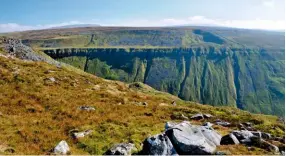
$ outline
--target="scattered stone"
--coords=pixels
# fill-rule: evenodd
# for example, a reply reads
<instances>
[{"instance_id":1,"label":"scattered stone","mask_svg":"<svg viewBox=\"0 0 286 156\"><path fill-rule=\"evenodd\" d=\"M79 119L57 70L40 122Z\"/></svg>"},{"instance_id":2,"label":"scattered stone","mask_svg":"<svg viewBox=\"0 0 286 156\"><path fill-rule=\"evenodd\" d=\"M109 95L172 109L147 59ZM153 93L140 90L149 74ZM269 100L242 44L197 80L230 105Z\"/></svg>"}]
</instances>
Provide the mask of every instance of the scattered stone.
<instances>
[{"instance_id":1,"label":"scattered stone","mask_svg":"<svg viewBox=\"0 0 286 156\"><path fill-rule=\"evenodd\" d=\"M53 154L65 155L69 153L70 151L70 149L66 141L62 140L53 150Z\"/></svg>"},{"instance_id":2,"label":"scattered stone","mask_svg":"<svg viewBox=\"0 0 286 156\"><path fill-rule=\"evenodd\" d=\"M55 82L57 80L53 77L51 77L49 78L46 79L52 82Z\"/></svg>"},{"instance_id":3,"label":"scattered stone","mask_svg":"<svg viewBox=\"0 0 286 156\"><path fill-rule=\"evenodd\" d=\"M100 85L94 85L92 89L93 90L100 90Z\"/></svg>"},{"instance_id":4,"label":"scattered stone","mask_svg":"<svg viewBox=\"0 0 286 156\"><path fill-rule=\"evenodd\" d=\"M203 117L207 119L208 118L212 118L214 116L210 114L203 114Z\"/></svg>"},{"instance_id":5,"label":"scattered stone","mask_svg":"<svg viewBox=\"0 0 286 156\"><path fill-rule=\"evenodd\" d=\"M222 151L217 151L217 153L216 151L214 155L227 155L227 153Z\"/></svg>"},{"instance_id":6,"label":"scattered stone","mask_svg":"<svg viewBox=\"0 0 286 156\"><path fill-rule=\"evenodd\" d=\"M236 136L231 133L230 134L223 136L220 143L222 145L237 144L239 144L239 141L236 137Z\"/></svg>"},{"instance_id":7,"label":"scattered stone","mask_svg":"<svg viewBox=\"0 0 286 156\"><path fill-rule=\"evenodd\" d=\"M77 109L81 110L92 111L93 111L96 109L92 106L81 106Z\"/></svg>"},{"instance_id":8,"label":"scattered stone","mask_svg":"<svg viewBox=\"0 0 286 156\"><path fill-rule=\"evenodd\" d=\"M77 132L73 133L73 138L77 139L82 138L92 133L94 131L90 130L88 130L81 132Z\"/></svg>"},{"instance_id":9,"label":"scattered stone","mask_svg":"<svg viewBox=\"0 0 286 156\"><path fill-rule=\"evenodd\" d=\"M204 116L201 114L196 114L192 116L191 119L195 120L199 120L204 119Z\"/></svg>"},{"instance_id":10,"label":"scattered stone","mask_svg":"<svg viewBox=\"0 0 286 156\"><path fill-rule=\"evenodd\" d=\"M188 122L184 122L177 124L166 131L167 136L169 137L179 155L195 155L212 154L215 152L216 148L216 142L220 142L220 138L218 133L216 133L213 129L204 127L205 126L193 126Z\"/></svg>"},{"instance_id":11,"label":"scattered stone","mask_svg":"<svg viewBox=\"0 0 286 156\"><path fill-rule=\"evenodd\" d=\"M171 101L173 102L171 103L174 107L175 106L177 105L175 101Z\"/></svg>"},{"instance_id":12,"label":"scattered stone","mask_svg":"<svg viewBox=\"0 0 286 156\"><path fill-rule=\"evenodd\" d=\"M207 122L202 125L204 126L211 127L215 124L209 123L211 122Z\"/></svg>"},{"instance_id":13,"label":"scattered stone","mask_svg":"<svg viewBox=\"0 0 286 156\"><path fill-rule=\"evenodd\" d=\"M147 102L143 102L142 106L143 105L144 106L148 106L148 103Z\"/></svg>"},{"instance_id":14,"label":"scattered stone","mask_svg":"<svg viewBox=\"0 0 286 156\"><path fill-rule=\"evenodd\" d=\"M164 103L160 103L159 106L170 106L168 104Z\"/></svg>"},{"instance_id":15,"label":"scattered stone","mask_svg":"<svg viewBox=\"0 0 286 156\"><path fill-rule=\"evenodd\" d=\"M226 127L229 127L231 124L229 122L221 121L217 121L216 124L219 125Z\"/></svg>"},{"instance_id":16,"label":"scattered stone","mask_svg":"<svg viewBox=\"0 0 286 156\"><path fill-rule=\"evenodd\" d=\"M131 155L132 150L135 149L135 145L131 143L119 143L121 144L116 144L111 148L107 151L106 151L104 155Z\"/></svg>"},{"instance_id":17,"label":"scattered stone","mask_svg":"<svg viewBox=\"0 0 286 156\"><path fill-rule=\"evenodd\" d=\"M140 151L140 155L178 155L170 140L167 135L162 134L158 134L158 135L153 136L146 139L143 143L143 148L141 152Z\"/></svg>"}]
</instances>

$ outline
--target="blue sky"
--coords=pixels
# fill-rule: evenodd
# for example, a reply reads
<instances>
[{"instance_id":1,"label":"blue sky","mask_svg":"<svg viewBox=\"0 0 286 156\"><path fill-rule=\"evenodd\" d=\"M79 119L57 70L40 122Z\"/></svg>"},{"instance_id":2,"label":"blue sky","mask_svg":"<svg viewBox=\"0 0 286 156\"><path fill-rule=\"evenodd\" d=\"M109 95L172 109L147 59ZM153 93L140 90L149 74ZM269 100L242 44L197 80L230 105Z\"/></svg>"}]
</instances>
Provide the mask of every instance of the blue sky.
<instances>
[{"instance_id":1,"label":"blue sky","mask_svg":"<svg viewBox=\"0 0 286 156\"><path fill-rule=\"evenodd\" d=\"M284 29L285 25L285 0L1 0L0 13L0 32L15 31L22 30L37 29L74 24L97 24L105 26L161 26L184 25L212 25L245 28L268 29L274 30L277 29Z\"/></svg>"}]
</instances>

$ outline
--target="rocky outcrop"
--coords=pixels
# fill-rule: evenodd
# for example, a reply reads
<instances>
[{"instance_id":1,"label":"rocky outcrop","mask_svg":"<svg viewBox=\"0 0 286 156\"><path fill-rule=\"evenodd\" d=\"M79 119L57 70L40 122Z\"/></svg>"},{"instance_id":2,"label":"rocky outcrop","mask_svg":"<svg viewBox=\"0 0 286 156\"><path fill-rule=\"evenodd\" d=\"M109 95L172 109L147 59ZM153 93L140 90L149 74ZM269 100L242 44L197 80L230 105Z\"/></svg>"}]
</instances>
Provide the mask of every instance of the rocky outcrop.
<instances>
[{"instance_id":1,"label":"rocky outcrop","mask_svg":"<svg viewBox=\"0 0 286 156\"><path fill-rule=\"evenodd\" d=\"M23 60L40 61L47 62L47 63L59 66L61 66L62 65L58 62L52 59L50 59L46 56L44 56L45 54L36 53L36 52L32 50L33 49L29 47L23 44L22 44L21 40L13 38L2 37L1 39L0 37L0 47L2 46L7 53L11 56L13 56Z\"/></svg>"}]
</instances>

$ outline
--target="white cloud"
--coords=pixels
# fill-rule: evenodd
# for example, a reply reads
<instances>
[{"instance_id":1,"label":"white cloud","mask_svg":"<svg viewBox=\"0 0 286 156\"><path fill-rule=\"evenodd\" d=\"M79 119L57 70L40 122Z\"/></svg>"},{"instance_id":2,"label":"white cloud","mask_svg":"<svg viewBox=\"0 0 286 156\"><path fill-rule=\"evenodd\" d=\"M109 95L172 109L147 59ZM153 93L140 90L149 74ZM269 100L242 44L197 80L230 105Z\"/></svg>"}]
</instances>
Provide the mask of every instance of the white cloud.
<instances>
[{"instance_id":1,"label":"white cloud","mask_svg":"<svg viewBox=\"0 0 286 156\"><path fill-rule=\"evenodd\" d=\"M216 26L229 27L240 28L255 29L278 30L284 30L286 26L285 20L263 20L259 19L249 20L228 20L216 19L212 19L202 16L193 16L191 17L178 19L176 18L170 18L158 20L152 20L140 19L134 20L122 21L115 23L100 23L100 20L93 20L90 22L85 22L75 21L65 22L57 24L43 25L29 26L25 25L21 25L14 23L0 24L0 32L11 32L15 31L34 30L50 28L64 26L68 25L83 24L99 24L102 26L158 26L168 26L193 25L200 26L198 25L205 26Z\"/></svg>"},{"instance_id":2,"label":"white cloud","mask_svg":"<svg viewBox=\"0 0 286 156\"><path fill-rule=\"evenodd\" d=\"M273 8L275 5L275 1L273 0L263 0L262 3L263 6Z\"/></svg>"}]
</instances>

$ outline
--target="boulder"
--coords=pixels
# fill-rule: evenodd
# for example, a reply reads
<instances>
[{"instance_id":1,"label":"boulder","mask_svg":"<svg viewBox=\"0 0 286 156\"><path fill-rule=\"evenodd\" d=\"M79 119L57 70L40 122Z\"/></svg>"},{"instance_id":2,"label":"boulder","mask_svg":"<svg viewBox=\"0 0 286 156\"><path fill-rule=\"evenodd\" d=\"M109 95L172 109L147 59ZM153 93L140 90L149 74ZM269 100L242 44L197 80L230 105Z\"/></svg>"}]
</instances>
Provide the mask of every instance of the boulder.
<instances>
[{"instance_id":1,"label":"boulder","mask_svg":"<svg viewBox=\"0 0 286 156\"><path fill-rule=\"evenodd\" d=\"M251 137L255 136L249 131L247 130L242 130L240 131L237 130L230 132L238 139L240 143L245 144L251 144Z\"/></svg>"},{"instance_id":2,"label":"boulder","mask_svg":"<svg viewBox=\"0 0 286 156\"><path fill-rule=\"evenodd\" d=\"M196 114L192 116L191 119L195 120L199 120L204 119L204 118L203 114Z\"/></svg>"},{"instance_id":3,"label":"boulder","mask_svg":"<svg viewBox=\"0 0 286 156\"><path fill-rule=\"evenodd\" d=\"M236 137L236 136L231 133L230 134L223 136L220 143L222 145L235 144L239 144L239 141Z\"/></svg>"},{"instance_id":4,"label":"boulder","mask_svg":"<svg viewBox=\"0 0 286 156\"><path fill-rule=\"evenodd\" d=\"M62 140L53 150L53 154L64 155L68 154L70 151L70 149L66 141Z\"/></svg>"},{"instance_id":5,"label":"boulder","mask_svg":"<svg viewBox=\"0 0 286 156\"><path fill-rule=\"evenodd\" d=\"M104 155L131 155L132 150L135 149L135 145L131 143L119 143L121 144L116 144L111 148L107 151L106 151Z\"/></svg>"},{"instance_id":6,"label":"boulder","mask_svg":"<svg viewBox=\"0 0 286 156\"><path fill-rule=\"evenodd\" d=\"M221 140L222 136L219 134L212 128L208 126L199 126L200 130L204 136L206 138L210 141L214 143L214 144L218 146L219 145L220 145Z\"/></svg>"},{"instance_id":7,"label":"boulder","mask_svg":"<svg viewBox=\"0 0 286 156\"><path fill-rule=\"evenodd\" d=\"M179 155L195 155L212 154L215 152L216 148L216 143L221 141L218 133L216 133L213 129L204 127L205 126L195 126L197 125L192 126L190 123L186 122L182 122L182 123L177 124L166 131L166 133L170 139Z\"/></svg>"},{"instance_id":8,"label":"boulder","mask_svg":"<svg viewBox=\"0 0 286 156\"><path fill-rule=\"evenodd\" d=\"M95 108L91 106L81 106L77 109L81 110L92 111L96 110L95 109Z\"/></svg>"},{"instance_id":9,"label":"boulder","mask_svg":"<svg viewBox=\"0 0 286 156\"><path fill-rule=\"evenodd\" d=\"M143 155L178 155L176 151L168 137L164 134L159 134L154 136L153 136L146 139L145 140L143 143L143 148L141 152L138 154Z\"/></svg>"}]
</instances>

